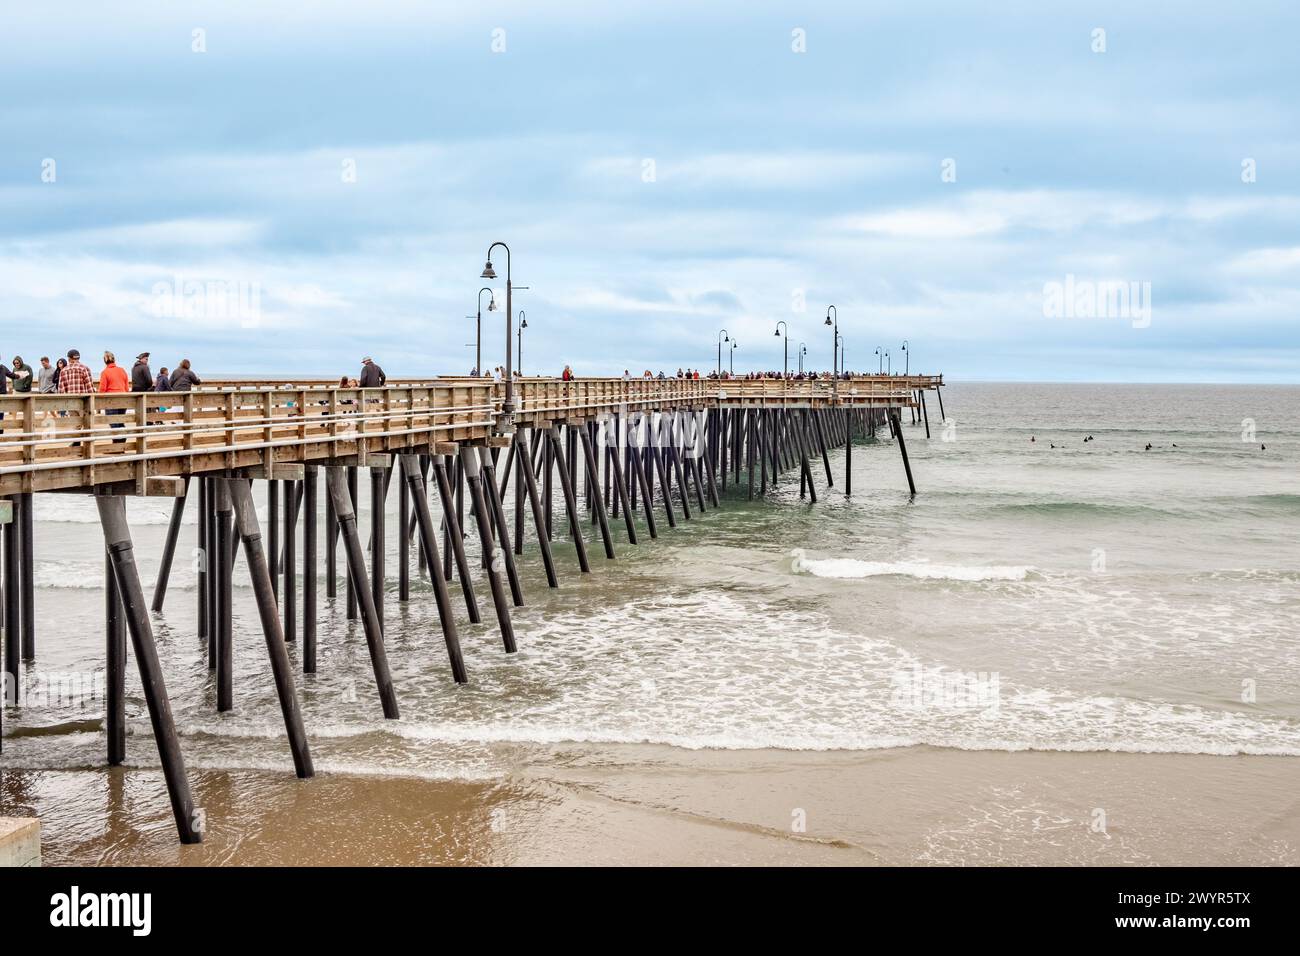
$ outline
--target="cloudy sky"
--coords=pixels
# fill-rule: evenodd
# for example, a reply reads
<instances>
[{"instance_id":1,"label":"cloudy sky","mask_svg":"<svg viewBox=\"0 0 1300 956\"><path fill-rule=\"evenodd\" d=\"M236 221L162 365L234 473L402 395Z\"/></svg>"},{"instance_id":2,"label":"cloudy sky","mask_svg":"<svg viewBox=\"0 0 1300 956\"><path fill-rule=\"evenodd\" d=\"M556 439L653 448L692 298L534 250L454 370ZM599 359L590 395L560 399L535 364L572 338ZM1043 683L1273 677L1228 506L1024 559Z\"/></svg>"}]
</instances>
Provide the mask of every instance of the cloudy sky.
<instances>
[{"instance_id":1,"label":"cloudy sky","mask_svg":"<svg viewBox=\"0 0 1300 956\"><path fill-rule=\"evenodd\" d=\"M718 329L737 340L736 369L781 367L780 319L817 368L831 364L826 305L836 304L850 368L875 368L877 345L957 379L1300 382L1300 89L1294 60L1300 17L1293 3L959 3L573 2L72 2L7 6L0 18L0 355L34 358L67 350L153 351L157 366L188 356L202 372L353 374L367 352L395 376L466 372L473 363L475 301L488 244L511 244L516 307L527 311L523 371L591 374L714 365ZM485 312L484 365L503 362L504 319ZM1090 294L1121 286L1131 296L1101 295L1104 315L1088 315Z\"/></svg>"}]
</instances>

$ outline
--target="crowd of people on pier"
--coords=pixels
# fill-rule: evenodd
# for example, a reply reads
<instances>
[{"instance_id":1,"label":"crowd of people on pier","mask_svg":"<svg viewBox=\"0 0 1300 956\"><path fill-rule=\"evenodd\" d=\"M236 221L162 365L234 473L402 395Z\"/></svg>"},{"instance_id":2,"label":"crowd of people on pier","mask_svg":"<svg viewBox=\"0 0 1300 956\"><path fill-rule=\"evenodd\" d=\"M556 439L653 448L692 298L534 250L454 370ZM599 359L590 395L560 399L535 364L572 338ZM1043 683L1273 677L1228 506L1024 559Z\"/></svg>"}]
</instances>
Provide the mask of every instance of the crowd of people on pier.
<instances>
[{"instance_id":1,"label":"crowd of people on pier","mask_svg":"<svg viewBox=\"0 0 1300 956\"><path fill-rule=\"evenodd\" d=\"M148 392L186 392L202 384L189 359L182 359L174 368L162 367L156 373L151 369L149 352L142 352L137 355L129 373L117 363L115 353L108 351L103 352L101 369L96 373L82 360L79 350L73 348L52 364L49 357L41 356L39 368L33 369L19 356L14 357L10 366L0 361L0 395L7 394L10 388L16 393L53 393L70 394ZM358 378L341 377L340 387L383 387L387 378L382 368L368 356L362 359L362 368Z\"/></svg>"},{"instance_id":2,"label":"crowd of people on pier","mask_svg":"<svg viewBox=\"0 0 1300 956\"><path fill-rule=\"evenodd\" d=\"M52 363L48 356L41 356L39 368L30 368L19 355L14 357L10 367L0 361L0 394L7 394L11 382L14 393L54 393L69 394L147 392L184 392L202 383L188 359L184 359L172 370L162 366L156 375L150 367L150 353L144 351L138 355L129 373L117 363L115 353L108 351L103 352L101 369L96 373L82 361L80 351L74 348Z\"/></svg>"}]
</instances>

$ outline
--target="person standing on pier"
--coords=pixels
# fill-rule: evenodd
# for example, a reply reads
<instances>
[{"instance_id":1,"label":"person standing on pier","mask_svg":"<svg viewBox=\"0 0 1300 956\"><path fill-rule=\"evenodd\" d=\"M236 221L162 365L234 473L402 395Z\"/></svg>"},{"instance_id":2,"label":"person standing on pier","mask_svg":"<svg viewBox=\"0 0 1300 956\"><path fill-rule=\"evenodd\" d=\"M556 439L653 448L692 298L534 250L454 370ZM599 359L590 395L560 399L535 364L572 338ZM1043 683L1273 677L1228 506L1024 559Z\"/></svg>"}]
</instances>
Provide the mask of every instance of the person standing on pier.
<instances>
[{"instance_id":1,"label":"person standing on pier","mask_svg":"<svg viewBox=\"0 0 1300 956\"><path fill-rule=\"evenodd\" d=\"M67 352L67 363L60 371L58 375L58 391L63 394L86 394L94 391L94 380L89 370L80 360L80 354L78 350L72 349Z\"/></svg>"},{"instance_id":2,"label":"person standing on pier","mask_svg":"<svg viewBox=\"0 0 1300 956\"><path fill-rule=\"evenodd\" d=\"M99 375L98 390L100 394L121 393L131 392L131 385L125 370L116 364L113 352L106 351L103 356L105 366ZM104 410L106 415L115 416L123 416L126 412L126 408L112 408ZM124 423L117 423L110 426L115 429L120 429L124 427ZM126 439L114 439L114 443L123 443Z\"/></svg>"},{"instance_id":3,"label":"person standing on pier","mask_svg":"<svg viewBox=\"0 0 1300 956\"><path fill-rule=\"evenodd\" d=\"M69 349L66 361L56 372L59 394L87 394L94 391L93 379L88 368L81 363L79 351L75 349ZM65 417L79 419L82 414L77 411L68 411ZM73 447L79 447L81 442L73 442Z\"/></svg>"},{"instance_id":4,"label":"person standing on pier","mask_svg":"<svg viewBox=\"0 0 1300 956\"><path fill-rule=\"evenodd\" d=\"M38 375L38 388L40 393L54 393L57 389L57 382L56 369L51 366L50 360L47 356L43 356L40 360L41 364Z\"/></svg>"},{"instance_id":5,"label":"person standing on pier","mask_svg":"<svg viewBox=\"0 0 1300 956\"><path fill-rule=\"evenodd\" d=\"M7 380L16 380L18 376L0 361L0 396L6 395L8 389ZM0 420L3 420L4 413L0 410Z\"/></svg>"},{"instance_id":6,"label":"person standing on pier","mask_svg":"<svg viewBox=\"0 0 1300 956\"><path fill-rule=\"evenodd\" d=\"M157 392L166 392L172 390L168 367L162 367L159 372L154 382L153 390Z\"/></svg>"},{"instance_id":7,"label":"person standing on pier","mask_svg":"<svg viewBox=\"0 0 1300 956\"><path fill-rule=\"evenodd\" d=\"M131 392L148 392L154 390L155 382L149 364L150 352L142 352L137 357L131 372Z\"/></svg>"},{"instance_id":8,"label":"person standing on pier","mask_svg":"<svg viewBox=\"0 0 1300 956\"><path fill-rule=\"evenodd\" d=\"M381 367L374 363L370 356L362 358L362 369L358 385L363 388L383 387L386 383L386 376Z\"/></svg>"},{"instance_id":9,"label":"person standing on pier","mask_svg":"<svg viewBox=\"0 0 1300 956\"><path fill-rule=\"evenodd\" d=\"M14 393L28 393L32 390L33 378L30 367L26 366L21 356L14 356L12 371L14 378Z\"/></svg>"},{"instance_id":10,"label":"person standing on pier","mask_svg":"<svg viewBox=\"0 0 1300 956\"><path fill-rule=\"evenodd\" d=\"M172 391L190 391L195 386L201 385L201 380L192 370L190 360L184 358L170 378L170 386Z\"/></svg>"}]
</instances>

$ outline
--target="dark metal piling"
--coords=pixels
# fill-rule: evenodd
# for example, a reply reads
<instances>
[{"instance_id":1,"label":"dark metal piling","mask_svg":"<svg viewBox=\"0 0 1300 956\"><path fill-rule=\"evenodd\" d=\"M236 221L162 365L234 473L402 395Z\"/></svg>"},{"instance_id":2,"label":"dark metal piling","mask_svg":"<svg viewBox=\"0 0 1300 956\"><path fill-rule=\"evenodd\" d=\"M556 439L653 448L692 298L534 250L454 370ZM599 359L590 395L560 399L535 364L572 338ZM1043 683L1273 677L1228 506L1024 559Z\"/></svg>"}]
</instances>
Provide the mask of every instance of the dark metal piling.
<instances>
[{"instance_id":1,"label":"dark metal piling","mask_svg":"<svg viewBox=\"0 0 1300 956\"><path fill-rule=\"evenodd\" d=\"M182 843L194 844L202 841L202 831L195 810L170 707L170 702L158 657L150 620L134 557L124 499L120 496L105 496L95 498L130 634L179 836Z\"/></svg>"},{"instance_id":2,"label":"dark metal piling","mask_svg":"<svg viewBox=\"0 0 1300 956\"><path fill-rule=\"evenodd\" d=\"M183 494L174 500L155 585L152 607L153 612L158 613L162 612L167 591L171 569L182 523L183 515L190 486L190 479L186 477Z\"/></svg>"},{"instance_id":3,"label":"dark metal piling","mask_svg":"<svg viewBox=\"0 0 1300 956\"><path fill-rule=\"evenodd\" d=\"M368 583L363 551L357 529L356 518L345 477L337 468L329 467L327 471L327 485L335 505L336 518L344 544L349 576L360 610L373 669L385 717L389 719L398 719L400 713L388 666L381 624Z\"/></svg>"},{"instance_id":4,"label":"dark metal piling","mask_svg":"<svg viewBox=\"0 0 1300 956\"><path fill-rule=\"evenodd\" d=\"M504 564L514 606L524 606L524 600L521 584L509 536L505 513L496 485L494 468L489 450L483 446L479 446L478 451L483 490L486 496L491 522L496 528L501 562Z\"/></svg>"},{"instance_id":5,"label":"dark metal piling","mask_svg":"<svg viewBox=\"0 0 1300 956\"><path fill-rule=\"evenodd\" d=\"M222 479L209 479L212 483L211 493L215 514L215 544L212 576L215 613L217 700L217 712L227 712L233 708L233 615L232 566L227 558L230 545L232 506L227 488L228 482Z\"/></svg>"},{"instance_id":6,"label":"dark metal piling","mask_svg":"<svg viewBox=\"0 0 1300 956\"><path fill-rule=\"evenodd\" d=\"M571 478L573 473L566 459L558 426L552 424L549 429L549 435L554 458L558 465L558 471L569 520L570 530L582 573L590 573L590 566L577 509L576 496Z\"/></svg>"},{"instance_id":7,"label":"dark metal piling","mask_svg":"<svg viewBox=\"0 0 1300 956\"><path fill-rule=\"evenodd\" d=\"M304 673L315 673L317 668L317 563L318 466L307 464L304 469L303 487L304 491L303 579L302 660Z\"/></svg>"},{"instance_id":8,"label":"dark metal piling","mask_svg":"<svg viewBox=\"0 0 1300 956\"><path fill-rule=\"evenodd\" d=\"M109 766L116 766L125 762L126 750L125 694L126 643L127 639L125 615L113 568L111 553L105 550L106 652L105 726L107 740L107 757Z\"/></svg>"},{"instance_id":9,"label":"dark metal piling","mask_svg":"<svg viewBox=\"0 0 1300 956\"><path fill-rule=\"evenodd\" d=\"M460 445L459 454L463 473L466 479L480 538L481 546L487 561L486 571L506 653L513 653L517 650L510 613L500 570L501 562L492 536L479 466L474 447L467 445Z\"/></svg>"},{"instance_id":10,"label":"dark metal piling","mask_svg":"<svg viewBox=\"0 0 1300 956\"><path fill-rule=\"evenodd\" d=\"M545 515L538 491L533 468L525 462L525 449L522 431L516 431L512 442L518 449L517 461L520 472L520 484L525 489L531 510L539 546L549 587L554 588L559 587L549 540L545 532Z\"/></svg>"},{"instance_id":11,"label":"dark metal piling","mask_svg":"<svg viewBox=\"0 0 1300 956\"><path fill-rule=\"evenodd\" d=\"M469 563L464 547L464 536L454 506L454 499L443 455L436 455L433 461L434 476L438 489L444 517L444 538L449 553L453 554L463 595L471 623L480 623L481 619L469 571ZM449 579L452 557L445 554L443 558L444 578Z\"/></svg>"},{"instance_id":12,"label":"dark metal piling","mask_svg":"<svg viewBox=\"0 0 1300 956\"><path fill-rule=\"evenodd\" d=\"M244 541L245 555L268 651L278 698L280 704L297 776L304 779L314 776L313 767L287 649L272 586L272 579L250 488L241 478L220 482L227 487L226 496L233 511Z\"/></svg>"},{"instance_id":13,"label":"dark metal piling","mask_svg":"<svg viewBox=\"0 0 1300 956\"><path fill-rule=\"evenodd\" d=\"M442 628L454 679L458 683L467 683L467 674L459 641L458 632L451 604L448 585L442 574L437 549L435 532L427 499L424 494L424 486L415 455L403 454L399 462L406 483L404 493L410 498L421 541L429 558L428 565Z\"/></svg>"}]
</instances>

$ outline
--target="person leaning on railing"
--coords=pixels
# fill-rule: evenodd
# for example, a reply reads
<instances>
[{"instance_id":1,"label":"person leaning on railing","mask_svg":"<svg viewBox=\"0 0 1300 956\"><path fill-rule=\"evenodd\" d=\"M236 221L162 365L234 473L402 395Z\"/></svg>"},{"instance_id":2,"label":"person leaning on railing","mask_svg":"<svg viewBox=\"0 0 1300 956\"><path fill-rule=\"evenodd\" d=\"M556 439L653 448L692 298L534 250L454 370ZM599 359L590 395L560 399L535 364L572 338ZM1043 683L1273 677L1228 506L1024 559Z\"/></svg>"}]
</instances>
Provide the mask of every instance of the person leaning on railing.
<instances>
[{"instance_id":1,"label":"person leaning on railing","mask_svg":"<svg viewBox=\"0 0 1300 956\"><path fill-rule=\"evenodd\" d=\"M193 387L202 385L201 380L192 370L190 360L184 358L171 375L170 382L171 390L175 392L184 391L191 391Z\"/></svg>"}]
</instances>

